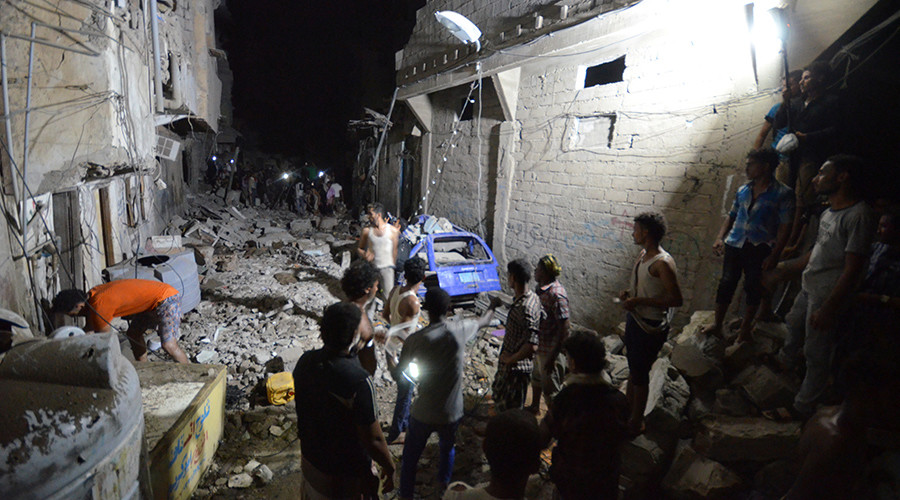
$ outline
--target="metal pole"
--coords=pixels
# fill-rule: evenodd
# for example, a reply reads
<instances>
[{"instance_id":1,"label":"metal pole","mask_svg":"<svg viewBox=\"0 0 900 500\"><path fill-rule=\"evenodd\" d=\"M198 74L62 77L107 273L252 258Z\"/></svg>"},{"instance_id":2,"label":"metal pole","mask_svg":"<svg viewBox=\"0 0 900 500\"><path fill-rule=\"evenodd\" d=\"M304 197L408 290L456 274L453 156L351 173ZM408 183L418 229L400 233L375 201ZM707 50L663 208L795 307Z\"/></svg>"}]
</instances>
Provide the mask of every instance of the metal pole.
<instances>
[{"instance_id":1,"label":"metal pole","mask_svg":"<svg viewBox=\"0 0 900 500\"><path fill-rule=\"evenodd\" d=\"M389 110L387 115L386 122L374 154L372 164L369 169L367 179L371 176L377 163L384 140L390 125L390 121L399 89L400 88L396 86L392 99Z\"/></svg>"},{"instance_id":2,"label":"metal pole","mask_svg":"<svg viewBox=\"0 0 900 500\"><path fill-rule=\"evenodd\" d=\"M2 86L2 99L5 117L6 141L6 147L11 167L15 163L12 125L9 101L9 95L7 71L6 42L6 36L0 31L0 78ZM19 191L19 186L14 176L12 181L14 196L14 200L16 207L16 214L20 211L18 205L21 198ZM19 229L24 231L24 228Z\"/></svg>"},{"instance_id":3,"label":"metal pole","mask_svg":"<svg viewBox=\"0 0 900 500\"><path fill-rule=\"evenodd\" d=\"M155 74L154 81L156 97L155 106L157 113L164 113L164 104L163 89L161 77L161 60L158 23L157 17L158 13L157 0L150 0L150 19L152 39L152 46L154 58L154 72Z\"/></svg>"},{"instance_id":4,"label":"metal pole","mask_svg":"<svg viewBox=\"0 0 900 500\"><path fill-rule=\"evenodd\" d=\"M32 89L33 66L34 54L34 41L30 41L26 94L26 106L24 122L23 156L21 172L22 189L23 197L26 192L26 177L29 154L28 150L29 146L29 134L30 112ZM27 255L27 224L24 202L21 212L21 223L23 235L23 253ZM36 24L32 21L31 28L31 38L34 39L36 34Z\"/></svg>"}]
</instances>

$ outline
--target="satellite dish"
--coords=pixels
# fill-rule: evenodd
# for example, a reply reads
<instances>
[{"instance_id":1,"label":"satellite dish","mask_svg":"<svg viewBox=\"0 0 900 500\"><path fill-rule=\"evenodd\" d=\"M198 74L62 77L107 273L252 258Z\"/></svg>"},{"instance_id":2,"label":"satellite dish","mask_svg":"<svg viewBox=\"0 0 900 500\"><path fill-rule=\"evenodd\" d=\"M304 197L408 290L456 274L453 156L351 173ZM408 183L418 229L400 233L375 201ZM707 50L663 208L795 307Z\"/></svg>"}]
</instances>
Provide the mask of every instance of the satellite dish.
<instances>
[{"instance_id":1,"label":"satellite dish","mask_svg":"<svg viewBox=\"0 0 900 500\"><path fill-rule=\"evenodd\" d=\"M454 11L439 11L435 13L436 19L444 26L451 31L451 33L465 44L474 43L476 46L476 51L480 51L481 46L479 40L482 35L481 31L477 26L464 16Z\"/></svg>"}]
</instances>

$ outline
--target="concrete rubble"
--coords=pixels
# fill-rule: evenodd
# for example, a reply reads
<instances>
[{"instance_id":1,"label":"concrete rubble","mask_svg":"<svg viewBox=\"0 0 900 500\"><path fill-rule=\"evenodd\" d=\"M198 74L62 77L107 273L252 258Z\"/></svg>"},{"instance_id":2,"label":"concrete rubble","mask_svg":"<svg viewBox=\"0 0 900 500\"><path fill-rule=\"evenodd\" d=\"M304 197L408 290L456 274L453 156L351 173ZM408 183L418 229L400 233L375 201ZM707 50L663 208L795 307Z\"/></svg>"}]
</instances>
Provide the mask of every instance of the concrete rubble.
<instances>
[{"instance_id":1,"label":"concrete rubble","mask_svg":"<svg viewBox=\"0 0 900 500\"><path fill-rule=\"evenodd\" d=\"M320 346L317 321L324 307L343 298L338 282L353 254L360 226L353 220L300 218L289 212L226 209L215 199L198 195L186 218L173 220L171 230L185 233L184 245L194 249L201 280L202 299L196 310L184 316L181 345L194 360L228 365L226 433L215 462L200 488L211 495L254 488L265 491L286 475L299 474L299 450L294 402L279 407L267 405L263 384L269 374L292 370L302 353ZM748 491L777 491L794 473L769 470L765 463L786 458L796 448L800 425L775 423L759 417L760 410L790 404L797 381L766 366L764 354L774 352L784 342L783 327L762 323L754 332L755 344L726 349L726 342L699 334L701 327L712 320L712 311L697 311L683 328L674 330L651 371L650 392L645 413L647 431L624 446L621 483L627 498L728 498ZM467 414L459 432L456 476L472 484L488 480L480 443L491 408L490 390L502 337L496 331L508 308L499 309L500 320L482 331L469 347L464 386ZM609 380L624 392L629 373L621 331L602 332L607 350ZM380 366L373 379L381 421L387 426L393 411L395 383L387 371L381 350L376 350ZM440 492L429 483L438 462L435 450L426 449L422 459L417 490L427 498L439 498ZM529 484L529 498L550 498L548 481L539 477ZM474 311L456 310L456 314L477 314L487 306L487 297L477 298ZM496 293L508 307L513 297ZM398 460L403 446L392 446Z\"/></svg>"}]
</instances>

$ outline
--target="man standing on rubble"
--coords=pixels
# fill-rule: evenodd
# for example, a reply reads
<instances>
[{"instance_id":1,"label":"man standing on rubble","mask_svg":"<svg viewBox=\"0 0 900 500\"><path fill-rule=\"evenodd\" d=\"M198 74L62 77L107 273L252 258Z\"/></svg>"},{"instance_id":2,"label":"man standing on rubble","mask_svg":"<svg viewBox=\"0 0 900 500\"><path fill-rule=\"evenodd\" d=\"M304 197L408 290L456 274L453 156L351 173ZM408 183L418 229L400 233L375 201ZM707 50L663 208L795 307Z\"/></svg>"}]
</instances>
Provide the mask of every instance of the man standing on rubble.
<instances>
[{"instance_id":1,"label":"man standing on rubble","mask_svg":"<svg viewBox=\"0 0 900 500\"><path fill-rule=\"evenodd\" d=\"M539 259L534 272L534 276L537 283L536 292L542 307L537 353L532 376L532 401L528 410L536 414L540 411L540 402L542 393L548 405L561 388L565 373L565 358L561 353L563 343L568 336L570 324L569 319L569 304L566 291L557 279L562 270L556 258L550 253Z\"/></svg>"},{"instance_id":2,"label":"man standing on rubble","mask_svg":"<svg viewBox=\"0 0 900 500\"><path fill-rule=\"evenodd\" d=\"M363 229L357 250L358 255L367 261L371 262L377 267L381 277L381 286L385 299L389 296L395 282L394 277L394 266L397 259L399 232L387 222L385 208L379 203L374 203L368 211L368 216L371 226Z\"/></svg>"},{"instance_id":3,"label":"man standing on rubble","mask_svg":"<svg viewBox=\"0 0 900 500\"><path fill-rule=\"evenodd\" d=\"M433 287L426 293L424 306L431 322L429 326L409 336L403 346L397 370L417 383L419 388L418 395L413 402L402 458L399 498L412 500L418 461L431 434L436 431L439 436L440 460L438 479L443 490L449 483L453 469L456 431L464 413L463 400L463 374L466 343L478 333L479 329L489 324L500 301L494 296L487 311L478 319L444 319L451 302L449 294L441 288Z\"/></svg>"},{"instance_id":4,"label":"man standing on rubble","mask_svg":"<svg viewBox=\"0 0 900 500\"><path fill-rule=\"evenodd\" d=\"M783 279L802 271L802 288L786 318L789 335L776 360L784 367L793 367L800 357L801 349L806 361L806 371L799 391L794 400L792 415L801 419L812 415L817 401L826 389L831 371L831 360L837 341L837 319L850 303L850 297L862 280L876 223L873 211L861 198L862 178L865 167L861 159L847 154L829 157L812 180L816 192L827 196L831 207L822 214L816 242L812 250L799 259L780 264L776 270L777 277Z\"/></svg>"},{"instance_id":5,"label":"man standing on rubble","mask_svg":"<svg viewBox=\"0 0 900 500\"><path fill-rule=\"evenodd\" d=\"M743 273L746 307L736 343L752 341L751 331L763 294L762 273L775 267L787 242L794 210L792 190L774 178L774 172L779 160L776 152L771 149L757 149L747 153L745 170L749 181L738 189L732 208L723 222L713 247L714 253L718 256L724 255L723 269L717 292L714 323L704 328L703 334L721 336L725 315Z\"/></svg>"},{"instance_id":6,"label":"man standing on rubble","mask_svg":"<svg viewBox=\"0 0 900 500\"><path fill-rule=\"evenodd\" d=\"M147 348L144 335L147 329L156 328L161 340L162 348L179 363L189 363L188 358L177 343L180 333L181 314L179 292L173 287L160 281L136 279L123 279L95 286L86 295L82 290L70 289L61 291L54 299L51 312L65 314L72 317L81 316L87 317L86 332L107 333L112 329L110 322L115 318L122 318L130 321L126 335L129 340L135 360L141 362L147 361Z\"/></svg>"},{"instance_id":7,"label":"man standing on rubble","mask_svg":"<svg viewBox=\"0 0 900 500\"><path fill-rule=\"evenodd\" d=\"M293 372L297 405L298 429L302 455L303 491L299 497L311 499L378 499L378 479L372 474L371 463L373 459L381 466L381 477L384 482L384 493L393 489L394 463L379 425L373 382L351 351L359 334L360 321L364 314L353 304L343 302L333 304L325 309L320 325L323 348L307 352L299 359Z\"/></svg>"},{"instance_id":8,"label":"man standing on rubble","mask_svg":"<svg viewBox=\"0 0 900 500\"><path fill-rule=\"evenodd\" d=\"M619 297L626 314L625 342L629 373L626 397L631 410L628 422L628 431L634 437L644 432L644 414L649 393L649 372L669 332L669 308L681 306L683 301L681 291L677 280L675 260L659 245L666 232L666 222L662 214L657 212L645 212L634 217L633 242L643 248L632 271L630 289L622 292Z\"/></svg>"},{"instance_id":9,"label":"man standing on rubble","mask_svg":"<svg viewBox=\"0 0 900 500\"><path fill-rule=\"evenodd\" d=\"M518 259L507 263L508 285L513 289L515 298L507 316L505 333L499 356L497 369L492 386L492 392L497 413L509 409L523 409L533 369L533 358L538 344L541 313L541 304L536 294L526 287L531 278L530 267L524 259Z\"/></svg>"}]
</instances>

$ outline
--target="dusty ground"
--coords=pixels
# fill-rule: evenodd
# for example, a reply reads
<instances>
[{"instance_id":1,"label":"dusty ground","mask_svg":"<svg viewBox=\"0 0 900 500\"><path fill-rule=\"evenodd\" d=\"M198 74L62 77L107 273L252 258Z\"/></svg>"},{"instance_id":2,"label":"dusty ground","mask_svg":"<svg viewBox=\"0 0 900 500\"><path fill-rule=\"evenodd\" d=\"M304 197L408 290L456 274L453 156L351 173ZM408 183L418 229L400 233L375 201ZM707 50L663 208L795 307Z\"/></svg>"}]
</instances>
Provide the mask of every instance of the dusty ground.
<instances>
[{"instance_id":1,"label":"dusty ground","mask_svg":"<svg viewBox=\"0 0 900 500\"><path fill-rule=\"evenodd\" d=\"M290 371L303 352L320 347L317 323L324 307L343 298L338 281L350 259L345 254L354 249L359 227L347 219L299 219L289 212L251 209L227 210L217 199L201 196L194 200L187 219L173 221L173 230L203 224L184 239L185 245L196 247L203 299L197 308L183 317L181 346L192 360L199 354L211 357L208 363L227 365L226 430L214 462L196 491L195 498L297 498L301 479L299 468L300 458L294 402L281 406L268 405L260 388L271 372ZM485 328L470 349L470 359L466 371L466 416L460 428L454 479L476 484L487 480L487 467L481 452L481 435L493 406L487 395L500 340L490 335L494 327ZM379 416L386 432L392 417L395 385L383 368L383 353L379 351L379 369L375 377ZM436 435L422 456L416 493L426 498L440 498L434 479L437 467ZM256 477L248 487L233 487L234 476L257 469L255 461L271 470L273 478ZM549 497L549 483L535 475L529 498ZM403 446L390 446L398 465ZM474 314L465 310L457 310L457 314ZM254 476L266 476L257 470Z\"/></svg>"}]
</instances>

